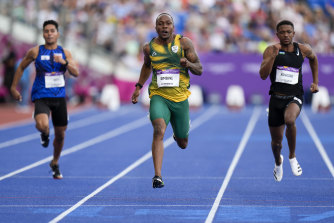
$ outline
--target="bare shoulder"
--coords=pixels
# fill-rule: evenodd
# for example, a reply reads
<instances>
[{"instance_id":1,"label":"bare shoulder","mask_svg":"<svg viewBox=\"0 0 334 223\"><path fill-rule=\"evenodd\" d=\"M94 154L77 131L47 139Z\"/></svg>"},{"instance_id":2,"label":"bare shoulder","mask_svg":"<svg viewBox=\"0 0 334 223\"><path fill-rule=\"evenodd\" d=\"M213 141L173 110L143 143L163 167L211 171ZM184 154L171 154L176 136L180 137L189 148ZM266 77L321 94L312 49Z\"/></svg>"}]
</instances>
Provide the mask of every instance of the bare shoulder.
<instances>
[{"instance_id":1,"label":"bare shoulder","mask_svg":"<svg viewBox=\"0 0 334 223\"><path fill-rule=\"evenodd\" d=\"M268 47L264 50L263 54L263 58L264 58L268 57L272 55L274 51L275 45L271 45L267 46Z\"/></svg>"},{"instance_id":2,"label":"bare shoulder","mask_svg":"<svg viewBox=\"0 0 334 223\"><path fill-rule=\"evenodd\" d=\"M39 50L39 46L34 46L36 47L31 48L27 51L20 64L20 66L24 69L37 58Z\"/></svg>"},{"instance_id":3,"label":"bare shoulder","mask_svg":"<svg viewBox=\"0 0 334 223\"><path fill-rule=\"evenodd\" d=\"M302 43L297 43L300 49L303 50L312 50L311 46L309 44L305 43L304 44Z\"/></svg>"},{"instance_id":4,"label":"bare shoulder","mask_svg":"<svg viewBox=\"0 0 334 223\"><path fill-rule=\"evenodd\" d=\"M149 43L147 41L145 44L144 42L143 49L144 50L150 49L149 48Z\"/></svg>"},{"instance_id":5,"label":"bare shoulder","mask_svg":"<svg viewBox=\"0 0 334 223\"><path fill-rule=\"evenodd\" d=\"M151 65L150 52L150 48L149 43L145 43L143 46L144 61L144 65L146 65L148 67L152 66Z\"/></svg>"},{"instance_id":6,"label":"bare shoulder","mask_svg":"<svg viewBox=\"0 0 334 223\"><path fill-rule=\"evenodd\" d=\"M72 56L71 52L67 49L63 48L65 56L67 57L65 58L72 58Z\"/></svg>"},{"instance_id":7,"label":"bare shoulder","mask_svg":"<svg viewBox=\"0 0 334 223\"><path fill-rule=\"evenodd\" d=\"M143 46L143 51L145 55L149 55L150 51L150 47L148 42L146 42Z\"/></svg>"},{"instance_id":8,"label":"bare shoulder","mask_svg":"<svg viewBox=\"0 0 334 223\"><path fill-rule=\"evenodd\" d=\"M182 37L180 40L181 45L183 49L188 49L193 47L193 44L191 39L187 37Z\"/></svg>"},{"instance_id":9,"label":"bare shoulder","mask_svg":"<svg viewBox=\"0 0 334 223\"><path fill-rule=\"evenodd\" d=\"M272 44L268 46L265 50L266 51L270 51L270 52L276 49L277 50L281 50L282 47L280 43L274 43L276 44Z\"/></svg>"},{"instance_id":10,"label":"bare shoulder","mask_svg":"<svg viewBox=\"0 0 334 223\"><path fill-rule=\"evenodd\" d=\"M63 48L65 54L67 53L71 53L70 52L68 49Z\"/></svg>"},{"instance_id":11,"label":"bare shoulder","mask_svg":"<svg viewBox=\"0 0 334 223\"><path fill-rule=\"evenodd\" d=\"M309 58L314 58L315 54L310 45L308 44L306 44L298 43L298 45L300 49L303 56Z\"/></svg>"},{"instance_id":12,"label":"bare shoulder","mask_svg":"<svg viewBox=\"0 0 334 223\"><path fill-rule=\"evenodd\" d=\"M37 58L39 51L39 47L38 45L34 47L29 49L26 54L25 56L28 60L29 59L35 60Z\"/></svg>"},{"instance_id":13,"label":"bare shoulder","mask_svg":"<svg viewBox=\"0 0 334 223\"><path fill-rule=\"evenodd\" d=\"M275 45L273 44L268 46L267 46L265 50L266 51L268 51L272 49L272 47L273 49Z\"/></svg>"}]
</instances>

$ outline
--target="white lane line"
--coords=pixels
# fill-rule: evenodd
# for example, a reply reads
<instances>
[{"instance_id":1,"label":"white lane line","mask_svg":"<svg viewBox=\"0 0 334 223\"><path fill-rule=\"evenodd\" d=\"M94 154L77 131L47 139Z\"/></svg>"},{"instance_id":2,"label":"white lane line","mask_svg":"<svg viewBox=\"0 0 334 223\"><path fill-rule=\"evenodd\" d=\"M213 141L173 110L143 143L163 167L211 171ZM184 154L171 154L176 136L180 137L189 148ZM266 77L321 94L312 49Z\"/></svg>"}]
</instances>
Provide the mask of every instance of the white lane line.
<instances>
[{"instance_id":1,"label":"white lane line","mask_svg":"<svg viewBox=\"0 0 334 223\"><path fill-rule=\"evenodd\" d=\"M93 124L106 121L107 120L112 119L121 115L124 115L130 112L129 110L125 110L125 111L117 113L109 114L111 113L106 113L100 114L69 123L67 130L71 130L79 128ZM13 139L0 143L0 149L11 146L29 141L40 137L40 133L36 132L31 134ZM54 135L54 131L53 128L50 128L50 135Z\"/></svg>"},{"instance_id":2,"label":"white lane line","mask_svg":"<svg viewBox=\"0 0 334 223\"><path fill-rule=\"evenodd\" d=\"M110 131L106 133L91 139L70 148L62 152L61 156L64 156L78 151L84 149L88 147L104 141L130 131L140 127L149 123L147 117L144 117L140 119L129 123ZM15 175L31 169L38 166L48 162L52 159L53 156L50 156L17 170L0 177L0 181Z\"/></svg>"},{"instance_id":3,"label":"white lane line","mask_svg":"<svg viewBox=\"0 0 334 223\"><path fill-rule=\"evenodd\" d=\"M318 136L305 112L302 112L301 117L302 120L307 130L315 144L321 156L328 168L332 176L334 177L334 168L332 163L327 153Z\"/></svg>"},{"instance_id":4,"label":"white lane line","mask_svg":"<svg viewBox=\"0 0 334 223\"><path fill-rule=\"evenodd\" d=\"M219 191L211 209L206 219L205 223L211 223L213 220L220 203L221 200L229 182L231 178L235 168L243 152L247 142L252 132L261 113L261 107L256 107L253 112L246 129L236 152L225 177L222 185Z\"/></svg>"},{"instance_id":5,"label":"white lane line","mask_svg":"<svg viewBox=\"0 0 334 223\"><path fill-rule=\"evenodd\" d=\"M83 205L80 207L211 207L211 205L195 205L189 204L169 205L170 204L162 205L164 204L159 205L155 205L145 204L141 205L137 204L127 204L129 205L121 204L114 204L110 205L104 204L97 204L93 205ZM269 205L271 206L265 205L222 205L219 207L239 207L243 208L248 207L262 207L266 208L279 207L300 208L333 208L334 206L334 205L329 205L325 206L325 205L320 206L316 205L309 205L305 206L299 205L288 205L284 206L280 205ZM71 205L39 205L33 204L29 205L0 205L0 208L13 208L18 207L16 208L33 207L71 207Z\"/></svg>"},{"instance_id":6,"label":"white lane line","mask_svg":"<svg viewBox=\"0 0 334 223\"><path fill-rule=\"evenodd\" d=\"M17 121L15 121L13 122L0 125L0 130L2 130L10 128L14 128L18 126L23 126L33 123L33 119L32 118L28 118L23 120Z\"/></svg>"},{"instance_id":7,"label":"white lane line","mask_svg":"<svg viewBox=\"0 0 334 223\"><path fill-rule=\"evenodd\" d=\"M147 160L152 157L152 152L150 151L144 155L121 172L117 175L98 188L90 194L78 202L70 208L63 212L55 218L50 221L50 223L53 223L58 222L82 205L88 200L96 195L116 181L121 178L134 169L139 166ZM219 111L219 107L215 106L212 106L192 123L192 129L191 127L190 132L208 120ZM174 142L174 141L173 137L169 137L164 143L164 147L165 149Z\"/></svg>"},{"instance_id":8,"label":"white lane line","mask_svg":"<svg viewBox=\"0 0 334 223\"><path fill-rule=\"evenodd\" d=\"M219 177L201 176L187 177L173 176L169 176L164 178L164 179L173 180L185 179L186 180L222 180L225 178L223 177ZM297 178L290 176L292 177L286 177L285 176L284 181L294 180L292 181L331 181L334 179L331 177L326 177L320 178L316 177L310 178ZM71 175L73 176L66 176L66 179L73 179L71 180L80 179L109 179L115 176L75 176ZM242 181L247 180L257 180L261 181L266 180L271 181L273 177L234 177L234 180L238 180ZM48 179L51 177L45 175L41 176L33 176L31 175L27 176L23 176L17 175L19 176L13 176L13 178L18 179L39 179L43 178ZM148 177L140 176L124 176L123 179L148 179Z\"/></svg>"},{"instance_id":9,"label":"white lane line","mask_svg":"<svg viewBox=\"0 0 334 223\"><path fill-rule=\"evenodd\" d=\"M31 118L23 119L25 120L16 121L0 125L0 130L8 129L10 128L21 127L30 124L34 123L34 118L32 117L34 108L32 108L31 114ZM70 115L74 115L77 113L83 112L82 113L86 112L90 112L90 110L94 110L91 107L85 106L84 107L76 109L70 110L69 113Z\"/></svg>"},{"instance_id":10,"label":"white lane line","mask_svg":"<svg viewBox=\"0 0 334 223\"><path fill-rule=\"evenodd\" d=\"M4 148L21 143L26 142L31 140L36 139L40 137L40 134L38 133L33 133L28 135L27 135L13 139L0 143L0 149ZM53 129L50 129L50 135L54 134L53 133Z\"/></svg>"}]
</instances>

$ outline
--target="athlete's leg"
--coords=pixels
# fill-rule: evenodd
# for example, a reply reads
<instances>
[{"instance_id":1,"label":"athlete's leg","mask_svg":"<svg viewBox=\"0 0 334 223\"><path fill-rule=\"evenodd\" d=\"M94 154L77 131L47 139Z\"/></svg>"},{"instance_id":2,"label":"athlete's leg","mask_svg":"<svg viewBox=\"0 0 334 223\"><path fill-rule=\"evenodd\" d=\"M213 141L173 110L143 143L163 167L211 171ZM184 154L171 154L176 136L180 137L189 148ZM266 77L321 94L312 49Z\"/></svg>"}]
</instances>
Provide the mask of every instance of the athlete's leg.
<instances>
[{"instance_id":1,"label":"athlete's leg","mask_svg":"<svg viewBox=\"0 0 334 223\"><path fill-rule=\"evenodd\" d=\"M280 156L282 147L282 143L284 131L285 126L283 125L276 127L268 127L270 128L271 140L271 146L272 150L275 160L276 165L279 166L281 163L281 158Z\"/></svg>"},{"instance_id":2,"label":"athlete's leg","mask_svg":"<svg viewBox=\"0 0 334 223\"><path fill-rule=\"evenodd\" d=\"M54 180L55 179L62 179L63 176L60 172L58 163L63 148L65 136L65 132L67 127L68 121L67 109L66 102L65 98L58 98L52 100L52 114L51 112L52 122L54 127L54 131L55 137L53 143L54 150L53 153L53 158L51 162L50 163L50 167L52 170Z\"/></svg>"},{"instance_id":3,"label":"athlete's leg","mask_svg":"<svg viewBox=\"0 0 334 223\"><path fill-rule=\"evenodd\" d=\"M55 137L53 142L54 150L52 163L53 165L58 164L59 159L61 154L61 152L63 148L65 135L65 131L67 127L68 126L56 126L54 127Z\"/></svg>"},{"instance_id":4,"label":"athlete's leg","mask_svg":"<svg viewBox=\"0 0 334 223\"><path fill-rule=\"evenodd\" d=\"M275 160L276 165L279 166L281 163L281 156L282 142L284 134L285 125L284 120L284 110L286 105L285 102L272 96L271 97L269 103L268 123L270 131L271 137L271 146L272 150Z\"/></svg>"},{"instance_id":5,"label":"athlete's leg","mask_svg":"<svg viewBox=\"0 0 334 223\"><path fill-rule=\"evenodd\" d=\"M45 135L49 135L49 119L48 114L45 113L42 113L35 115L36 129Z\"/></svg>"},{"instance_id":6,"label":"athlete's leg","mask_svg":"<svg viewBox=\"0 0 334 223\"><path fill-rule=\"evenodd\" d=\"M289 159L291 159L295 157L296 141L296 127L295 122L297 118L300 113L300 107L295 103L290 103L287 107L285 111L284 116L285 123L287 128L285 133L287 140L289 148Z\"/></svg>"},{"instance_id":7,"label":"athlete's leg","mask_svg":"<svg viewBox=\"0 0 334 223\"><path fill-rule=\"evenodd\" d=\"M150 118L153 128L152 152L152 156L153 160L155 175L161 177L161 174L162 164L164 152L163 140L166 129L170 119L170 112L165 99L160 96L156 95L153 95L150 101Z\"/></svg>"},{"instance_id":8,"label":"athlete's leg","mask_svg":"<svg viewBox=\"0 0 334 223\"><path fill-rule=\"evenodd\" d=\"M177 138L175 135L175 139L178 145L181 149L186 149L186 148L188 144L188 138Z\"/></svg>"},{"instance_id":9,"label":"athlete's leg","mask_svg":"<svg viewBox=\"0 0 334 223\"><path fill-rule=\"evenodd\" d=\"M66 102L65 98L60 98L53 100L52 113L51 112L52 122L54 127L54 131L55 137L53 142L54 150L54 156L52 162L50 163L54 165L58 164L58 163L64 143L65 133L68 123L68 116Z\"/></svg>"},{"instance_id":10,"label":"athlete's leg","mask_svg":"<svg viewBox=\"0 0 334 223\"><path fill-rule=\"evenodd\" d=\"M35 125L36 129L44 135L47 136L49 135L49 120L50 110L49 105L48 105L46 100L44 99L38 99L34 102L35 106L34 115L35 121Z\"/></svg>"},{"instance_id":11,"label":"athlete's leg","mask_svg":"<svg viewBox=\"0 0 334 223\"><path fill-rule=\"evenodd\" d=\"M180 102L171 104L172 112L170 121L173 128L174 134L174 138L181 149L185 149L187 147L188 143L189 127L190 129L189 122L189 105L188 100L187 100Z\"/></svg>"},{"instance_id":12,"label":"athlete's leg","mask_svg":"<svg viewBox=\"0 0 334 223\"><path fill-rule=\"evenodd\" d=\"M163 118L159 118L152 121L153 131L152 153L153 160L155 173L155 176L161 176L162 163L163 159L164 151L163 140L166 128L167 127L164 119Z\"/></svg>"}]
</instances>

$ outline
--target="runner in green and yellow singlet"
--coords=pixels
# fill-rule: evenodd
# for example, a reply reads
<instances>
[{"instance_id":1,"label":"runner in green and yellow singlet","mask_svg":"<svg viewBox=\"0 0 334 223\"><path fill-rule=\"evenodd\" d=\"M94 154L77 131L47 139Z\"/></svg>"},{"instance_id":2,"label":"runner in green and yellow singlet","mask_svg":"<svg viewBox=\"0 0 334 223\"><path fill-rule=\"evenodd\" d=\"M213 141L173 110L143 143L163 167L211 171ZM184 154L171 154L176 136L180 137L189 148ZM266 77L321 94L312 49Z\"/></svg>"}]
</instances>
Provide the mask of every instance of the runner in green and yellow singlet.
<instances>
[{"instance_id":1,"label":"runner in green and yellow singlet","mask_svg":"<svg viewBox=\"0 0 334 223\"><path fill-rule=\"evenodd\" d=\"M170 122L172 126L174 134L174 138L180 148L185 149L188 143L189 125L189 107L188 98L191 94L189 90L189 81L190 77L188 71L196 75L202 75L202 65L190 39L179 34L174 34L174 22L172 16L167 13L161 13L156 20L156 30L158 37L153 38L150 42L145 44L143 48L144 57L144 61L136 88L132 96L132 102L137 103L141 88L147 80L152 72L152 81L149 86L150 106L150 118L153 128L152 154L155 172L155 175L152 180L153 184L153 188L160 188L164 186L161 175L162 163L164 150L163 143L164 134L168 124Z\"/></svg>"}]
</instances>

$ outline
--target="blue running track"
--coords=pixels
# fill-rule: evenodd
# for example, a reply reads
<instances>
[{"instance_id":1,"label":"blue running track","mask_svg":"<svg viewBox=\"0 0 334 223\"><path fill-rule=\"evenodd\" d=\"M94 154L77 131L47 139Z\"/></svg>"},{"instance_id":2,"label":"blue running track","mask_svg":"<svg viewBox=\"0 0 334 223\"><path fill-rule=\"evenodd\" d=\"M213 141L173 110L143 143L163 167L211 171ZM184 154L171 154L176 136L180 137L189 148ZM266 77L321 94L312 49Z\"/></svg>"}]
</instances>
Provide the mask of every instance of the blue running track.
<instances>
[{"instance_id":1,"label":"blue running track","mask_svg":"<svg viewBox=\"0 0 334 223\"><path fill-rule=\"evenodd\" d=\"M179 149L172 138L172 131L169 125L164 139L165 149L162 173L165 187L160 189L153 189L151 179L154 173L151 154L152 128L148 118L148 111L139 105L124 105L116 113L92 107L71 115L59 168L64 176L63 180L53 180L48 165L52 157L52 142L47 149L41 147L39 137L33 122L0 128L0 222L135 222L142 223L157 222L161 223L232 222L241 223L258 222L334 222L334 169L333 165L334 153L334 112L314 114L307 105L297 120L297 158L303 169L303 174L297 177L292 174L289 163L287 142L284 138L282 154L285 158L283 166L284 172L282 182L276 183L273 176L274 161L270 146L270 138L267 122L266 106L248 107L238 112L229 111L225 106L204 106L200 109L191 111L191 129L188 148L184 150ZM51 141L55 137L51 133Z\"/></svg>"}]
</instances>

